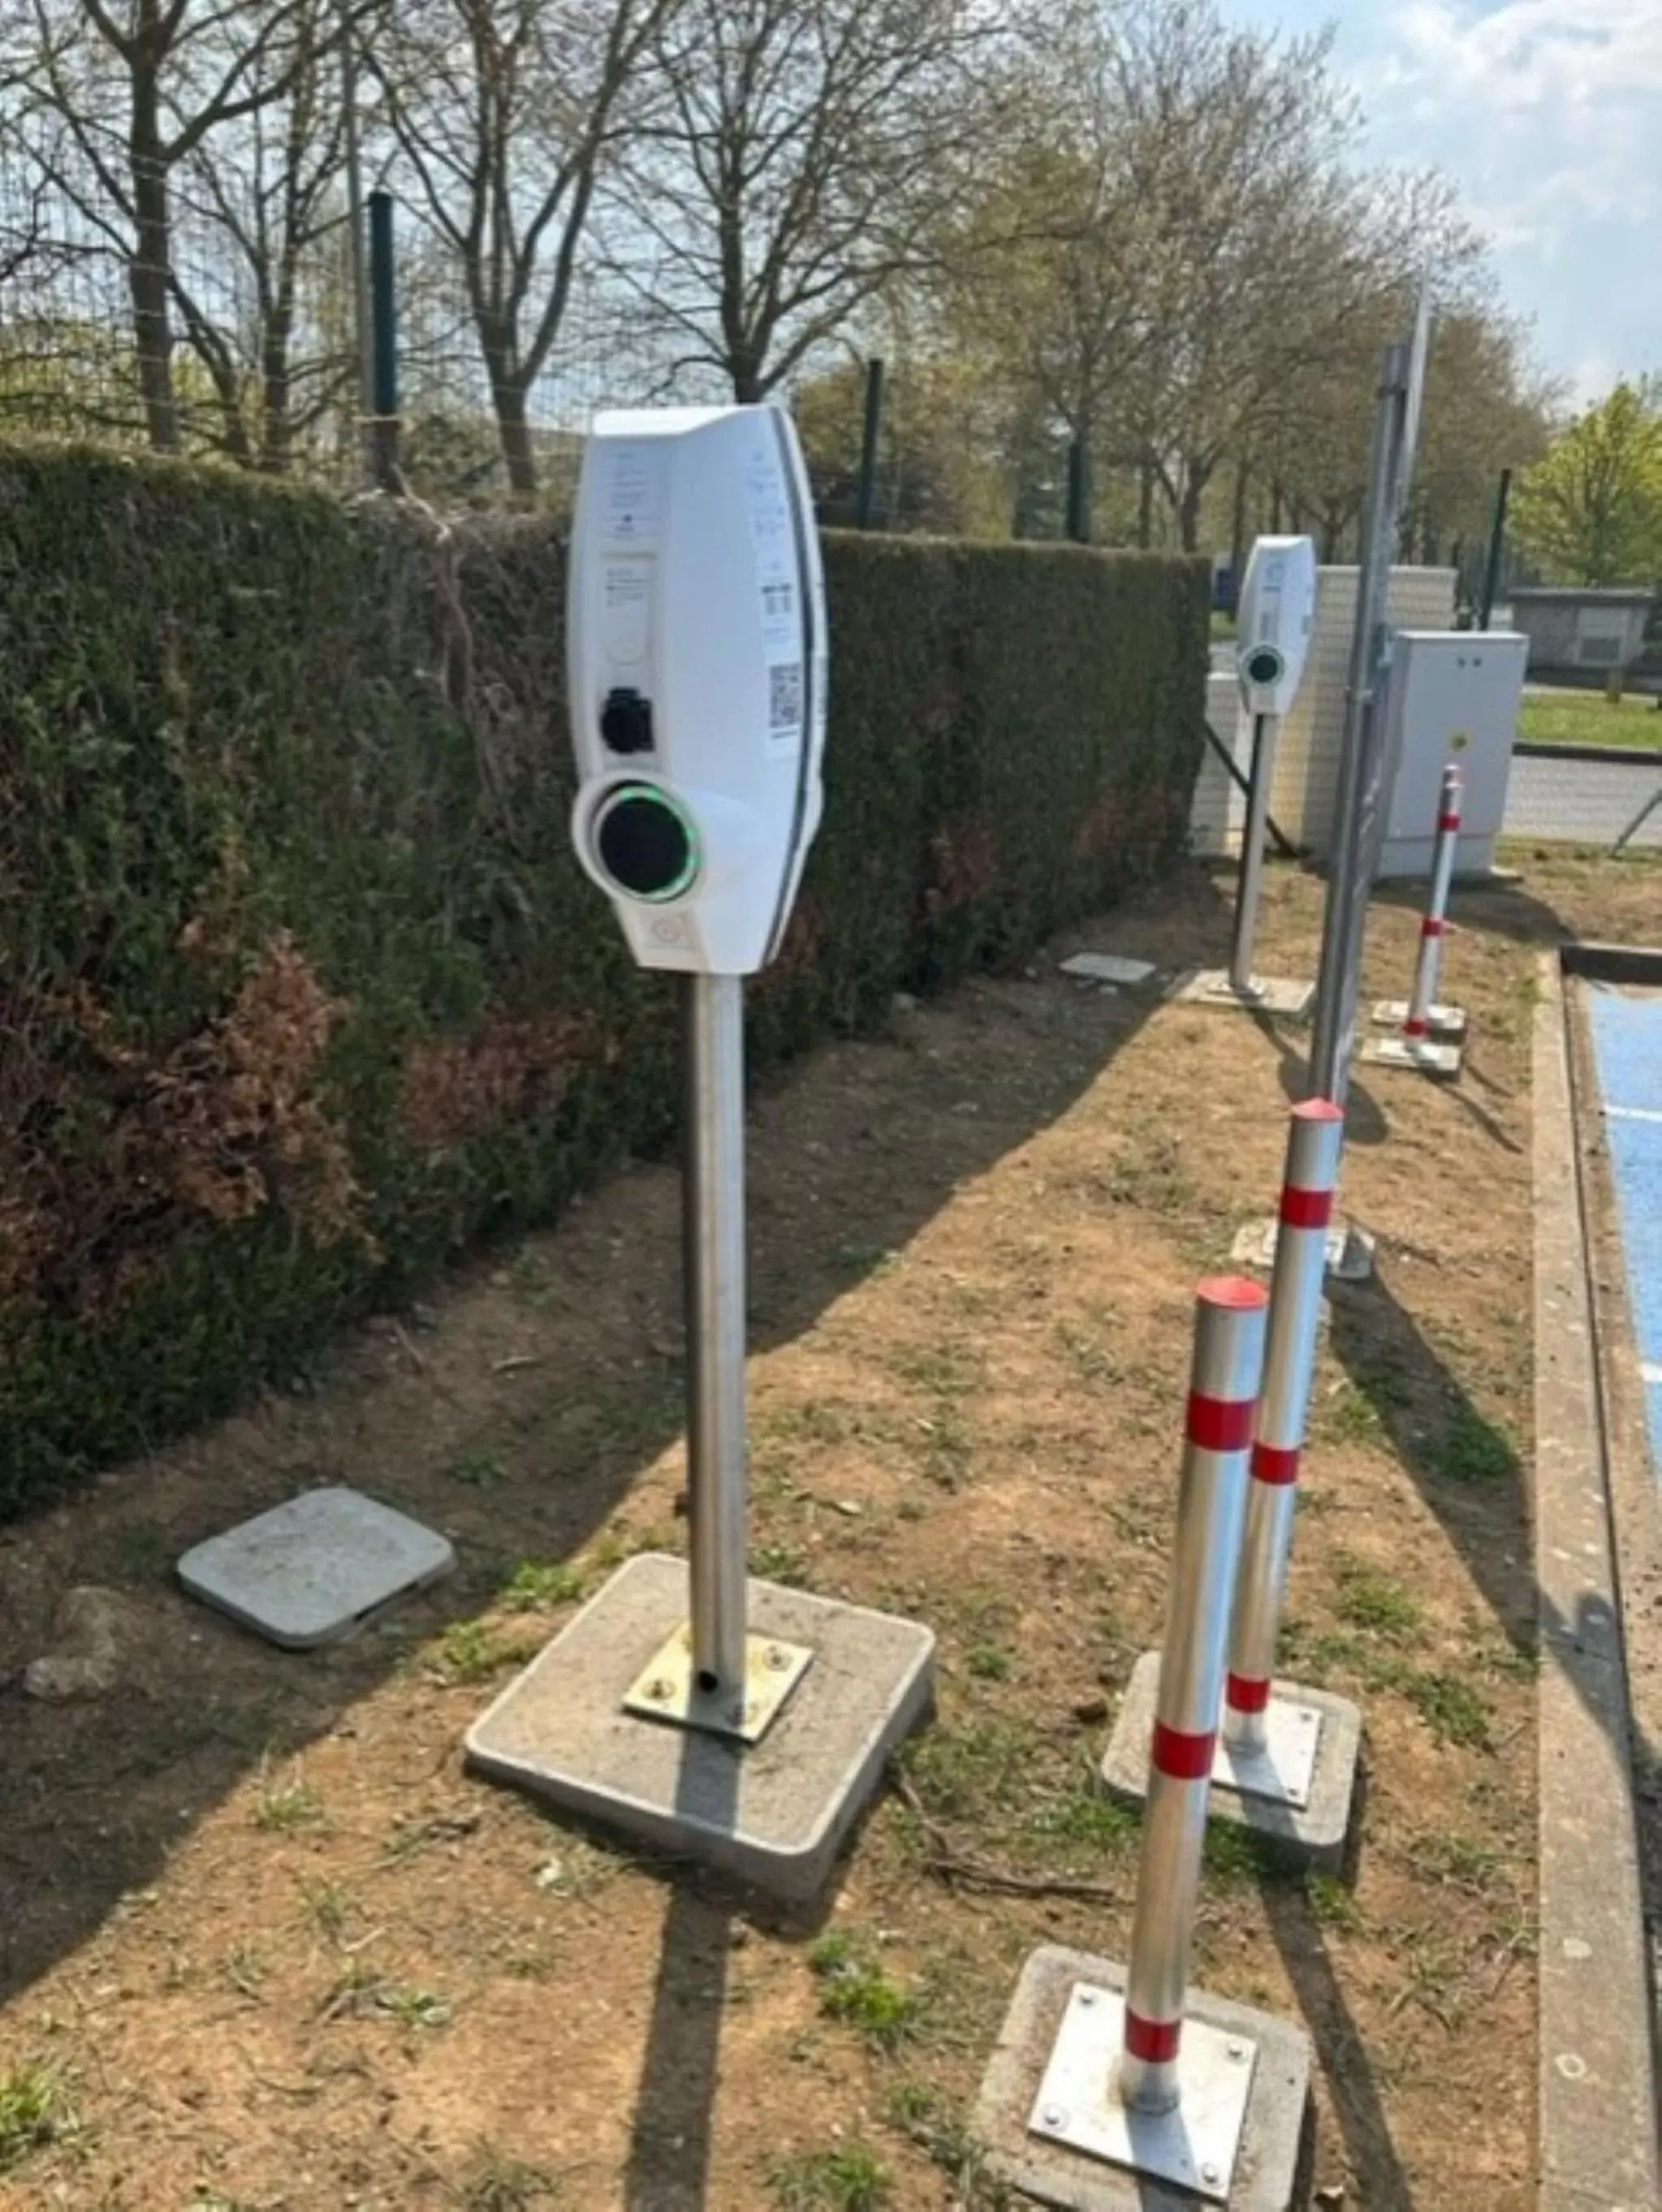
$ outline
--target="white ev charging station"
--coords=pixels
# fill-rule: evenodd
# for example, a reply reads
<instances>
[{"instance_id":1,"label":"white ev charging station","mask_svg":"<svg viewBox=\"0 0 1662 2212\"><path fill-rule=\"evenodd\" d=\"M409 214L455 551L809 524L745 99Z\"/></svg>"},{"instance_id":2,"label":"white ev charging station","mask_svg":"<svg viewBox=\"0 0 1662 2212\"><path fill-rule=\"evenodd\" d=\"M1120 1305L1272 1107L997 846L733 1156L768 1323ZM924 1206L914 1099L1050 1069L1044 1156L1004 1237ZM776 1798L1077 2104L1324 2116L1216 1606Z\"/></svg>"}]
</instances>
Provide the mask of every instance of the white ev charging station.
<instances>
[{"instance_id":1,"label":"white ev charging station","mask_svg":"<svg viewBox=\"0 0 1662 2212\"><path fill-rule=\"evenodd\" d=\"M1256 975L1253 963L1270 793L1280 722L1294 703L1305 671L1314 613L1317 579L1316 549L1307 536L1257 538L1250 556L1239 600L1236 672L1243 704L1252 719L1251 763L1229 969L1202 972L1184 986L1179 995L1189 1000L1300 1018L1309 1011L1314 984Z\"/></svg>"},{"instance_id":2,"label":"white ev charging station","mask_svg":"<svg viewBox=\"0 0 1662 2212\"><path fill-rule=\"evenodd\" d=\"M610 899L637 963L685 978L685 1197L689 1563L648 1553L630 1560L479 1719L466 1739L474 1764L570 1809L797 1899L815 1893L892 1748L928 1709L934 1636L917 1625L747 1578L743 983L778 951L819 817L829 656L818 543L806 471L789 416L764 406L618 411L598 416L585 453L569 557L567 610L569 710L579 783L570 823L578 861Z\"/></svg>"}]
</instances>

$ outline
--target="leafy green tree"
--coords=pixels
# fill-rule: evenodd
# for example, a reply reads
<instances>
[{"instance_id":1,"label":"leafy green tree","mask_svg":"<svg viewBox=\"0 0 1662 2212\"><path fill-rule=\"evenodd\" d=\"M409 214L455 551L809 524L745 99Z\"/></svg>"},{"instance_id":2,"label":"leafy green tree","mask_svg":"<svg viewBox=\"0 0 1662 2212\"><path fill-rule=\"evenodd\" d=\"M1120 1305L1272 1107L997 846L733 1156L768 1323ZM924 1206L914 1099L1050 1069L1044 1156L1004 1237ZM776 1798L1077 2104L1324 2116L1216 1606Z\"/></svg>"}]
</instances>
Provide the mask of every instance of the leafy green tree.
<instances>
[{"instance_id":1,"label":"leafy green tree","mask_svg":"<svg viewBox=\"0 0 1662 2212\"><path fill-rule=\"evenodd\" d=\"M1649 581L1662 572L1662 392L1655 378L1638 383L1620 382L1606 398L1574 418L1520 484L1512 514L1515 540L1555 576L1587 586Z\"/></svg>"}]
</instances>

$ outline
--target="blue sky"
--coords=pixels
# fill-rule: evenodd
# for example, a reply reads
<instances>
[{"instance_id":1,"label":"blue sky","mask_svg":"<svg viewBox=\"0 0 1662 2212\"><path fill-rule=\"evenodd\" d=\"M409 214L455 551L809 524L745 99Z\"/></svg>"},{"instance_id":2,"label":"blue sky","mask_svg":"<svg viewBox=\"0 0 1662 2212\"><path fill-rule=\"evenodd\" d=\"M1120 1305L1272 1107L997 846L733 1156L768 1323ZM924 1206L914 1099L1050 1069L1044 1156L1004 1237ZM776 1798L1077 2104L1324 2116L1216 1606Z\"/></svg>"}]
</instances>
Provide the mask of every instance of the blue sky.
<instances>
[{"instance_id":1,"label":"blue sky","mask_svg":"<svg viewBox=\"0 0 1662 2212\"><path fill-rule=\"evenodd\" d=\"M1369 120L1369 154L1381 162L1440 165L1458 182L1466 209L1492 236L1499 274L1510 305L1534 320L1537 356L1582 398L1605 391L1619 374L1662 369L1662 0L1219 0L1226 18L1304 31L1337 23L1336 67L1361 94Z\"/></svg>"}]
</instances>

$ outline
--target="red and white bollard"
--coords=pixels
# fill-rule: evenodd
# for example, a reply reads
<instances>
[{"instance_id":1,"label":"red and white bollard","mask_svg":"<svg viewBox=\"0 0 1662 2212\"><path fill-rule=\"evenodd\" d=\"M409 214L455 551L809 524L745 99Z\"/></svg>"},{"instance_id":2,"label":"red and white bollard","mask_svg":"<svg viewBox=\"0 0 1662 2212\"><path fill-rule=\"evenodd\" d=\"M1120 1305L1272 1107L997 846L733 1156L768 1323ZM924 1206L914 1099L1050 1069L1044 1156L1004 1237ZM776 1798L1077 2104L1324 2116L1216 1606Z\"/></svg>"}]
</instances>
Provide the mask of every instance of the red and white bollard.
<instances>
[{"instance_id":1,"label":"red and white bollard","mask_svg":"<svg viewBox=\"0 0 1662 2212\"><path fill-rule=\"evenodd\" d=\"M1442 778L1428 910L1422 921L1420 947L1414 985L1403 1023L1402 1034L1410 1042L1424 1042L1429 1035L1431 1013L1440 975L1447 908L1461 825L1462 773L1457 765L1446 766Z\"/></svg>"},{"instance_id":2,"label":"red and white bollard","mask_svg":"<svg viewBox=\"0 0 1662 2212\"><path fill-rule=\"evenodd\" d=\"M1409 1067L1439 1076L1458 1076L1461 1064L1459 1040L1466 1025L1461 1010L1436 1003L1448 904L1460 834L1463 778L1458 765L1446 767L1441 781L1428 906L1422 919L1413 988L1407 1001L1382 1001L1373 1008L1374 1023L1397 1031L1395 1036L1372 1041L1364 1048L1363 1059L1370 1064Z\"/></svg>"},{"instance_id":3,"label":"red and white bollard","mask_svg":"<svg viewBox=\"0 0 1662 2212\"><path fill-rule=\"evenodd\" d=\"M1343 1111L1331 1102L1314 1099L1292 1109L1269 1304L1263 1383L1256 1419L1250 1488L1232 1625L1224 1730L1237 1786L1251 1786L1251 1765L1268 1758L1272 1674L1291 1550L1297 1482L1313 1374L1325 1268L1327 1232L1334 1203L1344 1130Z\"/></svg>"},{"instance_id":4,"label":"red and white bollard","mask_svg":"<svg viewBox=\"0 0 1662 2212\"><path fill-rule=\"evenodd\" d=\"M1302 2028L1190 1984L1188 1978L1263 1352L1269 1293L1252 1281L1226 1277L1199 1285L1163 1650L1138 1660L1103 1773L1114 1793L1142 1802L1145 1823L1129 1961L1044 1945L1027 1958L987 2074L972 2123L993 2173L1038 2201L1093 2212L1126 2212L1151 2202L1235 2205L1237 2172L1246 2172L1251 2204L1271 2208L1293 2203L1313 2052Z\"/></svg>"},{"instance_id":5,"label":"red and white bollard","mask_svg":"<svg viewBox=\"0 0 1662 2212\"><path fill-rule=\"evenodd\" d=\"M1246 1505L1250 1458L1263 1356L1268 1295L1261 1286L1242 1278L1203 1282L1197 1291L1196 1334L1178 1504L1166 1632L1161 1657L1143 1838L1127 1986L1119 2089L1126 2105L1146 2114L1170 2112L1180 2100L1178 2057L1208 1793L1224 1685L1231 1606Z\"/></svg>"}]
</instances>

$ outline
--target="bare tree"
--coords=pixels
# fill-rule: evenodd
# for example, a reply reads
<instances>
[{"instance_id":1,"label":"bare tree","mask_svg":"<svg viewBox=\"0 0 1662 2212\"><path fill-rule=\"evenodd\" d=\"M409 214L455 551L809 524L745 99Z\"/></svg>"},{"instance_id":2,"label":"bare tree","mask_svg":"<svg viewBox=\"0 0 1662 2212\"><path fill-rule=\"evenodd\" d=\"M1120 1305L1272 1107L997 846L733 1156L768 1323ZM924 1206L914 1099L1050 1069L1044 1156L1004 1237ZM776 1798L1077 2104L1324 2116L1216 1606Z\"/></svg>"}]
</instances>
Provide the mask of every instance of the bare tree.
<instances>
[{"instance_id":1,"label":"bare tree","mask_svg":"<svg viewBox=\"0 0 1662 2212\"><path fill-rule=\"evenodd\" d=\"M31 149L52 189L70 204L86 228L116 249L125 266L149 441L161 451L178 448L180 426L174 385L174 191L177 176L211 133L250 115L286 91L302 63L297 44L281 69L271 58L310 0L25 0L26 12L13 20L10 43L33 88L39 109L62 127L59 143L35 137Z\"/></svg>"},{"instance_id":2,"label":"bare tree","mask_svg":"<svg viewBox=\"0 0 1662 2212\"><path fill-rule=\"evenodd\" d=\"M416 178L422 212L458 259L488 379L510 485L517 495L534 494L538 477L527 409L530 389L549 360L569 301L599 171L625 126L624 100L679 0L389 0L368 52L395 137Z\"/></svg>"},{"instance_id":3,"label":"bare tree","mask_svg":"<svg viewBox=\"0 0 1662 2212\"><path fill-rule=\"evenodd\" d=\"M172 289L184 334L211 380L222 425L216 442L236 461L276 474L288 470L295 441L335 404L352 372L352 349L339 332L317 327L331 270L320 249L340 232L344 219L341 192L345 126L337 48L341 17L335 0L298 0L283 35L268 46L250 72L250 92L272 88L241 119L200 139L186 164L201 210L235 287L246 283L252 312L226 315L202 296L187 270L174 265ZM304 283L310 276L314 309L307 352L296 350Z\"/></svg>"},{"instance_id":4,"label":"bare tree","mask_svg":"<svg viewBox=\"0 0 1662 2212\"><path fill-rule=\"evenodd\" d=\"M865 303L925 258L943 214L963 188L965 161L986 124L985 79L1001 38L970 0L685 0L655 41L665 89L664 109L632 147L613 235L618 261L653 321L679 349L677 365L716 370L741 404L764 398L822 342L844 329Z\"/></svg>"}]
</instances>

